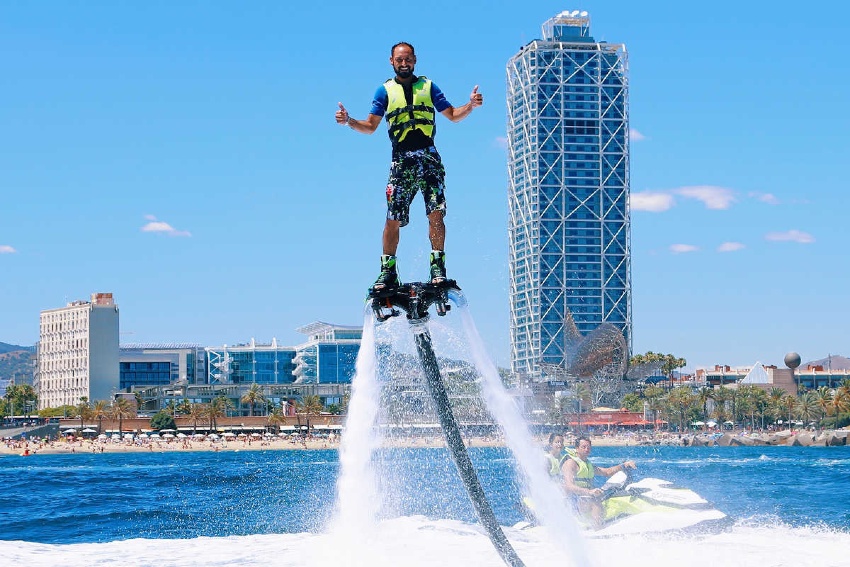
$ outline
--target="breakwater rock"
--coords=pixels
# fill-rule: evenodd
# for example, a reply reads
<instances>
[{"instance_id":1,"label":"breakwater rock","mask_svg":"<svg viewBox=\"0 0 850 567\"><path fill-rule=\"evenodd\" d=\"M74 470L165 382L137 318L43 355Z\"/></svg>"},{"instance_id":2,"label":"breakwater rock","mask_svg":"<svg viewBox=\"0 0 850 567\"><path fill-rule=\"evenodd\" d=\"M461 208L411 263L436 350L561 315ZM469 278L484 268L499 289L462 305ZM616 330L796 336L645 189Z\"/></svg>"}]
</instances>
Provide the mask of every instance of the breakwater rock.
<instances>
[{"instance_id":1,"label":"breakwater rock","mask_svg":"<svg viewBox=\"0 0 850 567\"><path fill-rule=\"evenodd\" d=\"M682 445L697 447L706 446L805 446L844 446L848 444L849 430L825 430L820 432L803 431L799 432L784 431L761 433L735 432L737 433L727 432L722 434L712 433L700 433L682 436L681 441Z\"/></svg>"}]
</instances>

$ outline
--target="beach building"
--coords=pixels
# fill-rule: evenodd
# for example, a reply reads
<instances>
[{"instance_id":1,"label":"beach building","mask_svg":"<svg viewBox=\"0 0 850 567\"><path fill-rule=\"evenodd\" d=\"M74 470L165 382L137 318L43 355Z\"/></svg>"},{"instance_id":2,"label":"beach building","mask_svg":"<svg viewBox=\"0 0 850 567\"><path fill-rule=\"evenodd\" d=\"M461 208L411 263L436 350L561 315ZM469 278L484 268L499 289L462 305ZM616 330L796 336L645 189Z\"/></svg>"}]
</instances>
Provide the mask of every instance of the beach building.
<instances>
[{"instance_id":1,"label":"beach building","mask_svg":"<svg viewBox=\"0 0 850 567\"><path fill-rule=\"evenodd\" d=\"M296 347L280 345L274 337L270 343L259 343L253 338L247 343L230 346L206 347L206 378L203 383L210 384L285 384L292 383L294 378Z\"/></svg>"},{"instance_id":2,"label":"beach building","mask_svg":"<svg viewBox=\"0 0 850 567\"><path fill-rule=\"evenodd\" d=\"M541 374L539 364L568 365L571 319L584 337L606 321L622 332L631 353L631 291L630 256L628 71L625 45L595 40L590 34L590 19L587 12L571 11L558 14L543 24L542 37L523 46L507 63L509 246L511 353L511 370L537 380Z\"/></svg>"},{"instance_id":3,"label":"beach building","mask_svg":"<svg viewBox=\"0 0 850 567\"><path fill-rule=\"evenodd\" d=\"M177 343L164 343L162 344L125 344L120 347L119 358L119 367L120 371L119 386L121 390L129 391L140 386L164 386L175 383L206 384L206 353L202 345Z\"/></svg>"},{"instance_id":4,"label":"beach building","mask_svg":"<svg viewBox=\"0 0 850 567\"><path fill-rule=\"evenodd\" d=\"M349 392L363 328L316 322L297 329L308 336L308 341L296 346L281 345L274 337L268 344L252 339L244 344L201 347L194 345L130 345L122 349L122 387L137 392L142 400L141 411L151 413L188 401L194 403L208 403L218 397L229 398L231 405L230 415L245 416L267 413L269 406L285 408L288 415L293 415L296 404L308 396L318 396L324 405L340 404ZM256 387L264 402L258 407L251 408L243 399L248 391Z\"/></svg>"},{"instance_id":5,"label":"beach building","mask_svg":"<svg viewBox=\"0 0 850 567\"><path fill-rule=\"evenodd\" d=\"M112 395L119 387L119 311L111 293L92 293L90 301L74 301L61 308L45 310L40 313L40 324L36 371L33 385L38 395L38 409L78 404L83 396L91 401L112 399Z\"/></svg>"}]
</instances>

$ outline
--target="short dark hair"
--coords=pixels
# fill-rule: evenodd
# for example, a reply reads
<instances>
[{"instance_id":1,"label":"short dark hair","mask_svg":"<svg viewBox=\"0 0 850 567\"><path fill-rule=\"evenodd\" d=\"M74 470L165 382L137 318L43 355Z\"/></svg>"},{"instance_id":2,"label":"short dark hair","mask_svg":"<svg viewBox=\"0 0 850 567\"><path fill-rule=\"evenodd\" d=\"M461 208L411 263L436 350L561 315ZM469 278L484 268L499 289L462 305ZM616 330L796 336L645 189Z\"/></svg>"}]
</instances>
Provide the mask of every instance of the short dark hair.
<instances>
[{"instance_id":1,"label":"short dark hair","mask_svg":"<svg viewBox=\"0 0 850 567\"><path fill-rule=\"evenodd\" d=\"M409 43L405 42L399 42L392 46L391 51L391 57L393 56L394 52L394 51L397 47L404 46L408 47L411 51L411 54L415 56L415 50L413 46Z\"/></svg>"},{"instance_id":2,"label":"short dark hair","mask_svg":"<svg viewBox=\"0 0 850 567\"><path fill-rule=\"evenodd\" d=\"M591 441L588 437L584 436L579 436L575 441L575 445L577 448L580 444L582 440L587 441L588 444L592 446L592 442Z\"/></svg>"},{"instance_id":3,"label":"short dark hair","mask_svg":"<svg viewBox=\"0 0 850 567\"><path fill-rule=\"evenodd\" d=\"M548 441L549 445L551 445L556 437L564 437L563 434L556 432L552 432L549 437Z\"/></svg>"}]
</instances>

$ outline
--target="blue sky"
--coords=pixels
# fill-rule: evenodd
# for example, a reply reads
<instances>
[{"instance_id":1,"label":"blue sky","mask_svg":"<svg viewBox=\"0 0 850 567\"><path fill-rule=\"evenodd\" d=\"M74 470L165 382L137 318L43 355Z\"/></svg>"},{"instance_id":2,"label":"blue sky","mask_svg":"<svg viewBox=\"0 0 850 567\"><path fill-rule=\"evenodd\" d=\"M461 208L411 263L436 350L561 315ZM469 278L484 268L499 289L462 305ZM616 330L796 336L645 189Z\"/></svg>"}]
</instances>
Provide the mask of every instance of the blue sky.
<instances>
[{"instance_id":1,"label":"blue sky","mask_svg":"<svg viewBox=\"0 0 850 567\"><path fill-rule=\"evenodd\" d=\"M774 2L759 8L743 2L692 3L588 1L575 5L546 1L503 1L429 2L425 11L384 2L326 2L13 2L0 6L0 278L0 341L32 345L38 338L38 312L99 291L113 292L121 310L121 341L235 344L251 339L297 344L305 338L294 329L317 320L361 325L364 293L377 274L390 146L383 129L368 137L336 125L332 116L341 100L355 118L365 118L375 87L391 75L388 48L401 39L417 46L417 72L433 79L456 106L464 103L476 83L486 103L459 125L439 119L437 144L447 168L447 266L467 294L480 332L498 365L509 364L505 72L506 61L525 43L540 36L541 23L564 9L588 10L595 39L626 43L630 64L632 147L631 164L634 352L660 351L687 358L689 368L717 364L781 364L784 353L795 349L807 360L848 352L847 178L848 4L836 1ZM404 280L425 278L429 248L421 201L416 201L399 250L399 267Z\"/></svg>"}]
</instances>

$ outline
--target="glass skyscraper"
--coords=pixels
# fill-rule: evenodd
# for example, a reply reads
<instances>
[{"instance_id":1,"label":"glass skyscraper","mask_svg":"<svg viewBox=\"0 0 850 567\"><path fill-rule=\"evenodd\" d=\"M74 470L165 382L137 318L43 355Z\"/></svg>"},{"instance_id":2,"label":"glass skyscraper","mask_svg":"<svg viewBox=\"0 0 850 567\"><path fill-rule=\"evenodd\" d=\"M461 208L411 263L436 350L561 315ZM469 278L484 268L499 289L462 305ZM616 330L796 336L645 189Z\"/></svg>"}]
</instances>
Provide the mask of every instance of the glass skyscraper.
<instances>
[{"instance_id":1,"label":"glass skyscraper","mask_svg":"<svg viewBox=\"0 0 850 567\"><path fill-rule=\"evenodd\" d=\"M562 366L568 363L571 335L587 335L605 321L622 331L631 352L631 305L630 264L628 70L625 45L595 41L591 35L588 12L563 12L543 24L543 38L531 41L509 60L507 67L511 351L512 371L533 378L540 377L540 363Z\"/></svg>"}]
</instances>

